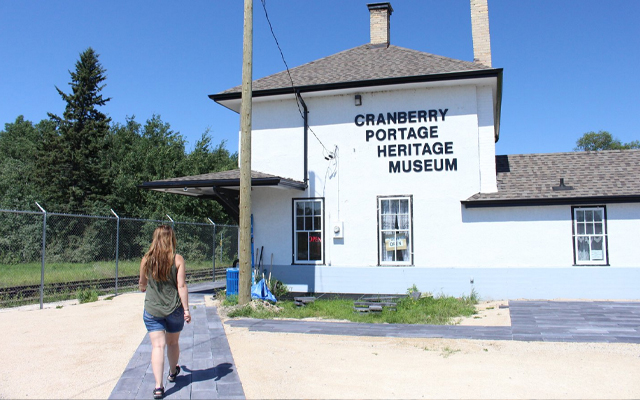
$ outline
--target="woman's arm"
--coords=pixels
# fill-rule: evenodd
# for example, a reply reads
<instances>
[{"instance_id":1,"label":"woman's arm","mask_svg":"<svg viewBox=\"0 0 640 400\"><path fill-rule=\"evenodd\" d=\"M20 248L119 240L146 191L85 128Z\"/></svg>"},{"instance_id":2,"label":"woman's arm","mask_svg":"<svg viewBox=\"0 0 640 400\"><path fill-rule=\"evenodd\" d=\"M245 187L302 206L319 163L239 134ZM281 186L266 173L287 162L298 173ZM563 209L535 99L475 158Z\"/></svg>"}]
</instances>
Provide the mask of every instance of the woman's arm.
<instances>
[{"instance_id":1,"label":"woman's arm","mask_svg":"<svg viewBox=\"0 0 640 400\"><path fill-rule=\"evenodd\" d=\"M147 277L145 273L145 268L144 268L146 261L146 257L143 257L143 258L140 265L140 273L139 284L139 288L141 292L145 292L147 287L148 281Z\"/></svg>"},{"instance_id":2,"label":"woman's arm","mask_svg":"<svg viewBox=\"0 0 640 400\"><path fill-rule=\"evenodd\" d=\"M177 269L177 277L178 293L182 304L184 309L184 320L188 323L190 323L191 319L189 307L188 296L188 289L186 283L186 269L184 260L182 256L176 254L175 261Z\"/></svg>"}]
</instances>

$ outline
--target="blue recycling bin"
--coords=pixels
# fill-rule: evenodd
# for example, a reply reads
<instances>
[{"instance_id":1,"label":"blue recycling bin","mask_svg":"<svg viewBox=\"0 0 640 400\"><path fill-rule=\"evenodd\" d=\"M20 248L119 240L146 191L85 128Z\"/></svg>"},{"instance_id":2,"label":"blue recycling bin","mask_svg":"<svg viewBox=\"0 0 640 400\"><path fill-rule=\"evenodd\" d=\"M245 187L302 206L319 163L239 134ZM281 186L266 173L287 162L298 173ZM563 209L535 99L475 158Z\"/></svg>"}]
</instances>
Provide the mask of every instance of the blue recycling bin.
<instances>
[{"instance_id":1,"label":"blue recycling bin","mask_svg":"<svg viewBox=\"0 0 640 400\"><path fill-rule=\"evenodd\" d=\"M238 295L239 289L239 268L226 268L226 296L233 295ZM255 283L255 271L252 270L252 277L251 284Z\"/></svg>"},{"instance_id":2,"label":"blue recycling bin","mask_svg":"<svg viewBox=\"0 0 640 400\"><path fill-rule=\"evenodd\" d=\"M226 296L233 295L238 295L239 281L239 268L226 268Z\"/></svg>"}]
</instances>

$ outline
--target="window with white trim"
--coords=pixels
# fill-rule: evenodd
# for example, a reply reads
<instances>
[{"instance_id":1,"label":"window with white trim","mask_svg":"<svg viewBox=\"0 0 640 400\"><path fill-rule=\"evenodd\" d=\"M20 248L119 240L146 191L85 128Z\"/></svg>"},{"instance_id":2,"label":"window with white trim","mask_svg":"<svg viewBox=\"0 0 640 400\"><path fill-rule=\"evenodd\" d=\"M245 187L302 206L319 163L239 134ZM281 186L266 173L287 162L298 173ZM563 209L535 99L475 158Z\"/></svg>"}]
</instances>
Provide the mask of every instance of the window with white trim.
<instances>
[{"instance_id":1,"label":"window with white trim","mask_svg":"<svg viewBox=\"0 0 640 400\"><path fill-rule=\"evenodd\" d=\"M606 208L603 206L593 206L589 207L572 207L573 216L574 256L574 263L577 265L608 265L608 259L607 237L606 214Z\"/></svg>"},{"instance_id":2,"label":"window with white trim","mask_svg":"<svg viewBox=\"0 0 640 400\"><path fill-rule=\"evenodd\" d=\"M412 236L412 196L402 196L384 197L380 196L378 199L378 239L379 265L413 265Z\"/></svg>"},{"instance_id":3,"label":"window with white trim","mask_svg":"<svg viewBox=\"0 0 640 400\"><path fill-rule=\"evenodd\" d=\"M323 199L298 199L293 201L294 223L294 263L309 264L324 264L324 215Z\"/></svg>"}]
</instances>

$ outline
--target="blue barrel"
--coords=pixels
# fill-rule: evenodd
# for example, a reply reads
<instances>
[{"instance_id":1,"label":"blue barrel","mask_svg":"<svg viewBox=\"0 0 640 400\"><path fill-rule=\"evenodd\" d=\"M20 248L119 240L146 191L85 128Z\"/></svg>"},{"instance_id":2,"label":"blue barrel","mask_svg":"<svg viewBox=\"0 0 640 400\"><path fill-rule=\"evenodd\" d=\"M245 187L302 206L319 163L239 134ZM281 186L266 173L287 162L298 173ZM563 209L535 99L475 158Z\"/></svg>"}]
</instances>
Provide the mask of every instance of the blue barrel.
<instances>
[{"instance_id":1,"label":"blue barrel","mask_svg":"<svg viewBox=\"0 0 640 400\"><path fill-rule=\"evenodd\" d=\"M226 296L233 295L238 295L239 279L239 268L226 268Z\"/></svg>"}]
</instances>

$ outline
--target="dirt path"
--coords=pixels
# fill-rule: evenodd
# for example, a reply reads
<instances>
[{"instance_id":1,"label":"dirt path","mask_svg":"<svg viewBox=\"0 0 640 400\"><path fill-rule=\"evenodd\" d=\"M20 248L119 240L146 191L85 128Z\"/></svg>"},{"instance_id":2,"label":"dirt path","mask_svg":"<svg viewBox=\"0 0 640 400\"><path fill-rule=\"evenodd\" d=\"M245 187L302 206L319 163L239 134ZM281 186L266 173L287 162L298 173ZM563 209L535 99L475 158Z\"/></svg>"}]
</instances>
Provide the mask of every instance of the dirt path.
<instances>
[{"instance_id":1,"label":"dirt path","mask_svg":"<svg viewBox=\"0 0 640 400\"><path fill-rule=\"evenodd\" d=\"M61 308L35 309L31 307L0 311L0 326L2 330L2 339L0 343L0 353L3 367L0 376L0 398L49 398L107 398L111 392L146 332L141 316L144 298L142 293L120 295L113 299L78 305L67 303Z\"/></svg>"},{"instance_id":2,"label":"dirt path","mask_svg":"<svg viewBox=\"0 0 640 400\"><path fill-rule=\"evenodd\" d=\"M224 327L247 398L559 398L640 398L640 345L631 344L531 343L527 342L426 339L402 339L250 332L243 328ZM40 310L17 309L0 311L0 324L3 334L0 350L3 367L0 376L0 398L107 398L146 332L141 317L143 294L123 294L112 300ZM489 304L480 304L479 315L463 320L463 324L495 325L508 324L508 310Z\"/></svg>"},{"instance_id":3,"label":"dirt path","mask_svg":"<svg viewBox=\"0 0 640 400\"><path fill-rule=\"evenodd\" d=\"M230 345L247 398L323 398L342 399L365 398L437 398L460 399L493 398L640 398L640 344L622 344L542 343L532 342L378 338L254 332L241 328L225 327Z\"/></svg>"}]
</instances>

